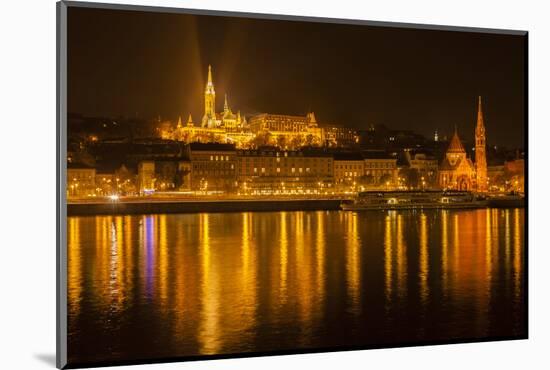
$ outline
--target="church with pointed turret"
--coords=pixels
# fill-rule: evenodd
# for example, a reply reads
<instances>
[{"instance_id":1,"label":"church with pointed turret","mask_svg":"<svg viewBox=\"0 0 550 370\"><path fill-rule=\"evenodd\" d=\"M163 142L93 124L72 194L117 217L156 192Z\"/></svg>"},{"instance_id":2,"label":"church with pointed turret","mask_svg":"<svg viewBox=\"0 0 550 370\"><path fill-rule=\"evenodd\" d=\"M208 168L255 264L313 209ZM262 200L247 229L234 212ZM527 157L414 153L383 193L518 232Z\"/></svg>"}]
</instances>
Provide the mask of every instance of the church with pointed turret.
<instances>
[{"instance_id":1,"label":"church with pointed turret","mask_svg":"<svg viewBox=\"0 0 550 370\"><path fill-rule=\"evenodd\" d=\"M227 94L225 94L224 108L223 112L218 113L215 111L216 103L216 95L212 75L212 70L209 64L208 71L208 77L204 95L205 107L205 111L202 120L202 127L211 129L220 128L230 132L245 128L246 124L246 120L241 117L240 110L235 115L232 111L229 105Z\"/></svg>"},{"instance_id":2,"label":"church with pointed turret","mask_svg":"<svg viewBox=\"0 0 550 370\"><path fill-rule=\"evenodd\" d=\"M178 117L178 121L175 129L168 129L161 132L161 137L186 142L212 142L241 144L250 142L254 136L250 131L248 124L244 116L238 111L235 115L229 105L227 94L225 96L224 108L223 112L216 112L216 94L212 76L212 69L210 65L208 68L208 76L204 94L204 114L200 123L196 126L190 113L186 124L183 125L181 117Z\"/></svg>"},{"instance_id":3,"label":"church with pointed turret","mask_svg":"<svg viewBox=\"0 0 550 370\"><path fill-rule=\"evenodd\" d=\"M456 127L442 162L439 167L439 184L442 189L457 190L469 190L483 192L487 192L487 171L486 148L486 135L483 117L481 97L478 98L477 121L475 132L475 163L469 158L459 136Z\"/></svg>"}]
</instances>

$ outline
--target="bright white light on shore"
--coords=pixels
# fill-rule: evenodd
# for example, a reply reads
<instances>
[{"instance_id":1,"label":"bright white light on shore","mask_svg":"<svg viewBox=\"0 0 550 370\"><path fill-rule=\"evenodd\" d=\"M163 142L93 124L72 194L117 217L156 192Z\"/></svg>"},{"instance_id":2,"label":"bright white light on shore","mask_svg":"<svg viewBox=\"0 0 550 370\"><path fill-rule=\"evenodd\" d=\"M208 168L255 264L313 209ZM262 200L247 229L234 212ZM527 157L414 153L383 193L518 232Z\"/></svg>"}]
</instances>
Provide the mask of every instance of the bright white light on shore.
<instances>
[{"instance_id":1,"label":"bright white light on shore","mask_svg":"<svg viewBox=\"0 0 550 370\"><path fill-rule=\"evenodd\" d=\"M109 198L113 201L117 201L119 198L119 196L115 194L114 195L110 195Z\"/></svg>"}]
</instances>

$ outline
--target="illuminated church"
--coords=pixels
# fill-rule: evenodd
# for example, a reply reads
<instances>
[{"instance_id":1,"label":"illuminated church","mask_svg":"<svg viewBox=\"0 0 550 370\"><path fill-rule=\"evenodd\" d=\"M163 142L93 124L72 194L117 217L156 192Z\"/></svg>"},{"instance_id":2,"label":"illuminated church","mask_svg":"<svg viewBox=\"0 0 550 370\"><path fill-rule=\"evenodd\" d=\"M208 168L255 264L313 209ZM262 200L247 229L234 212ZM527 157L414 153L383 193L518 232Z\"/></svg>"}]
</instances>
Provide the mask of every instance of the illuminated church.
<instances>
[{"instance_id":1,"label":"illuminated church","mask_svg":"<svg viewBox=\"0 0 550 370\"><path fill-rule=\"evenodd\" d=\"M487 172L486 149L486 137L482 109L481 97L479 97L478 103L477 122L475 132L475 163L469 158L456 129L451 139L443 160L439 168L439 184L441 188L453 190L475 190L479 192L483 192L487 191Z\"/></svg>"},{"instance_id":2,"label":"illuminated church","mask_svg":"<svg viewBox=\"0 0 550 370\"><path fill-rule=\"evenodd\" d=\"M180 116L176 128L171 132L164 133L163 137L175 140L187 142L209 142L232 143L242 146L250 141L254 136L248 128L247 120L241 116L240 111L233 113L229 105L227 95L225 95L224 112L215 112L216 100L215 88L213 83L211 65L208 68L208 78L204 94L205 110L200 125L195 125L190 113L186 124L183 125Z\"/></svg>"},{"instance_id":3,"label":"illuminated church","mask_svg":"<svg viewBox=\"0 0 550 370\"><path fill-rule=\"evenodd\" d=\"M226 131L234 131L245 128L246 124L246 120L241 117L239 110L236 115L232 111L228 103L227 93L225 96L224 108L223 112L217 113L215 110L216 95L212 77L211 65L208 66L208 78L205 90L205 108L204 115L202 119L202 127L211 129L218 128L222 128Z\"/></svg>"}]
</instances>

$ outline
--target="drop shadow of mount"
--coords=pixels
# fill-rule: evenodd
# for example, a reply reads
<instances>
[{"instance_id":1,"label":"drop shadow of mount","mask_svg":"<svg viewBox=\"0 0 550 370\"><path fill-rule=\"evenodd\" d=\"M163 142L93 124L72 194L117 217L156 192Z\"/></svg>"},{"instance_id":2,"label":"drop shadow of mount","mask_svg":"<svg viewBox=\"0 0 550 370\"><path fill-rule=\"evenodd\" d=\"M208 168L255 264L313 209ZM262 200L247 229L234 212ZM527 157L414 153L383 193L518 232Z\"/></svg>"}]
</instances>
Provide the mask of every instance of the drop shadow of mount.
<instances>
[{"instance_id":1,"label":"drop shadow of mount","mask_svg":"<svg viewBox=\"0 0 550 370\"><path fill-rule=\"evenodd\" d=\"M56 357L55 353L49 353L45 354L41 353L43 354L34 354L34 357L44 363L54 368L56 367Z\"/></svg>"}]
</instances>

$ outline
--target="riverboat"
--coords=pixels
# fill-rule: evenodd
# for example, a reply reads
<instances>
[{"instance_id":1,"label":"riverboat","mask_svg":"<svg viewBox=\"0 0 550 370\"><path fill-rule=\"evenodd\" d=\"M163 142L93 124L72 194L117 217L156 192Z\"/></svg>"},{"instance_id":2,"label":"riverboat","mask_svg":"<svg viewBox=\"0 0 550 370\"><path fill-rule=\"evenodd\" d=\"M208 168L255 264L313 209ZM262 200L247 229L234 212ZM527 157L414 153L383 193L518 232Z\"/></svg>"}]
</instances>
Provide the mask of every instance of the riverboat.
<instances>
[{"instance_id":1,"label":"riverboat","mask_svg":"<svg viewBox=\"0 0 550 370\"><path fill-rule=\"evenodd\" d=\"M365 192L360 192L354 200L342 203L340 207L344 210L389 210L412 209L451 209L474 208L484 208L488 206L488 200L484 197L468 191L367 191Z\"/></svg>"}]
</instances>

